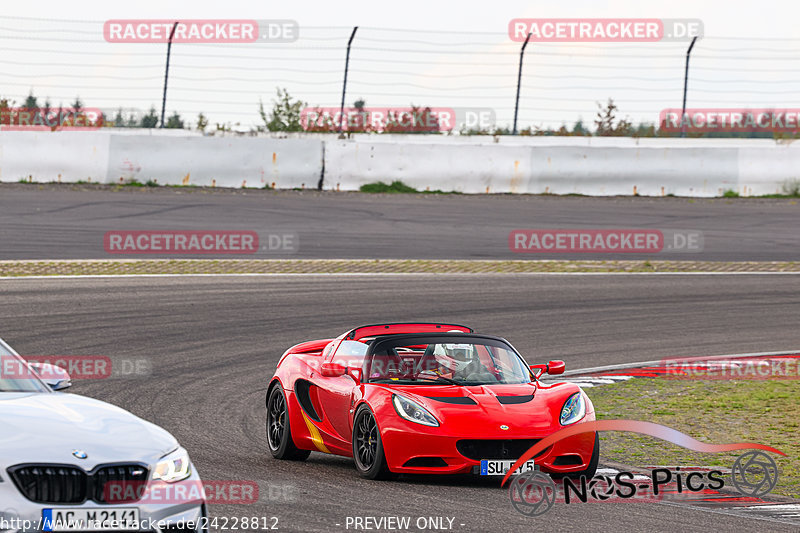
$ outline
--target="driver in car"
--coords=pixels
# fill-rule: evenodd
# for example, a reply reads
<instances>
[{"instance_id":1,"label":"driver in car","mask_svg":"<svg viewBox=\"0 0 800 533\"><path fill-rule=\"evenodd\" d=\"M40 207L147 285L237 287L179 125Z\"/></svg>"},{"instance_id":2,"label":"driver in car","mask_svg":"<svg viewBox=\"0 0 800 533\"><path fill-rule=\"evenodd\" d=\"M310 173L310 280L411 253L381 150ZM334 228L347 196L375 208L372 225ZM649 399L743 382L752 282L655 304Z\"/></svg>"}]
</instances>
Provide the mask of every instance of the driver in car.
<instances>
[{"instance_id":1,"label":"driver in car","mask_svg":"<svg viewBox=\"0 0 800 533\"><path fill-rule=\"evenodd\" d=\"M437 344L434 348L433 354L439 368L433 372L438 375L458 381L471 382L497 382L497 377L481 362L474 345L470 344Z\"/></svg>"}]
</instances>

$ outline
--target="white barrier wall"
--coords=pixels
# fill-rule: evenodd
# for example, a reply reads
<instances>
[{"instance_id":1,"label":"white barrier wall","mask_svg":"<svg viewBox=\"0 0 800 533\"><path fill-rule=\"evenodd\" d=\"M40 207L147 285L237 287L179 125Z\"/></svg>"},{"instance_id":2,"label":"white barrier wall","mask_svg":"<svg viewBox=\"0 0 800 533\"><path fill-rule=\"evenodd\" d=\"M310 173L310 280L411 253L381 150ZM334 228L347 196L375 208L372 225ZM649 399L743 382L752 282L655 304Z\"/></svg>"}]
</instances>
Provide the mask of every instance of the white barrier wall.
<instances>
[{"instance_id":1,"label":"white barrier wall","mask_svg":"<svg viewBox=\"0 0 800 533\"><path fill-rule=\"evenodd\" d=\"M800 181L800 145L790 144L778 147L766 147L738 148L737 153L738 179L738 191L744 195L762 195L775 193L776 185L780 185L789 181Z\"/></svg>"},{"instance_id":2,"label":"white barrier wall","mask_svg":"<svg viewBox=\"0 0 800 533\"><path fill-rule=\"evenodd\" d=\"M737 166L736 149L716 148L711 149L689 148L618 148L538 147L532 149L534 153L531 177L527 189L543 193L567 194L576 193L601 196L612 195L633 195L660 196L671 194L682 196L716 196L729 189L737 190Z\"/></svg>"},{"instance_id":3,"label":"white barrier wall","mask_svg":"<svg viewBox=\"0 0 800 533\"><path fill-rule=\"evenodd\" d=\"M231 187L254 187L261 188L268 185L278 188L317 188L321 176L322 154L322 140L292 139L278 140L261 138L171 137L112 135L110 143L107 182L122 182L134 179L143 183L152 178L159 184Z\"/></svg>"},{"instance_id":4,"label":"white barrier wall","mask_svg":"<svg viewBox=\"0 0 800 533\"><path fill-rule=\"evenodd\" d=\"M187 185L260 188L268 185L280 188L317 188L322 172L322 140L292 139L280 140L264 138L118 134L104 131L90 132L0 132L0 181L67 182L122 183L136 180L143 183L151 179L162 185Z\"/></svg>"},{"instance_id":5,"label":"white barrier wall","mask_svg":"<svg viewBox=\"0 0 800 533\"><path fill-rule=\"evenodd\" d=\"M763 139L659 139L548 137L454 137L438 135L378 135L339 139L334 136L292 134L291 138L181 135L163 135L152 129L141 135L104 130L93 132L0 132L0 181L69 182L84 181L111 183L155 180L158 184L238 187L316 188L324 172L323 189L349 191L367 183L399 180L419 190L457 191L467 193L522 193L545 194L718 196L731 189L744 196L781 193L786 183L800 179L800 143L784 143Z\"/></svg>"},{"instance_id":6,"label":"white barrier wall","mask_svg":"<svg viewBox=\"0 0 800 533\"><path fill-rule=\"evenodd\" d=\"M640 195L717 196L730 189L740 190L738 148L686 148L562 146L536 146L447 144L425 145L417 142L406 144L337 141L326 143L326 165L324 189L356 190L365 183L401 181L420 190L440 190L468 193L507 193L613 195ZM779 192L781 183L767 179L758 185L759 194ZM800 168L800 150L784 151L782 159L785 164L794 161L794 168ZM771 152L785 147L771 149L759 148L759 157L768 157ZM742 194L755 189L750 184Z\"/></svg>"},{"instance_id":7,"label":"white barrier wall","mask_svg":"<svg viewBox=\"0 0 800 533\"><path fill-rule=\"evenodd\" d=\"M325 150L325 173L324 188L338 190L358 190L361 185L377 181L390 182L398 180L419 190L457 191L467 193L506 192L526 192L531 173L533 153L529 147L498 146L428 145L417 143L400 144L392 143L374 143L351 141L328 141Z\"/></svg>"},{"instance_id":8,"label":"white barrier wall","mask_svg":"<svg viewBox=\"0 0 800 533\"><path fill-rule=\"evenodd\" d=\"M56 134L49 132L0 132L0 181L11 182L26 180L37 182L71 182L84 181L103 182L108 165L110 135L99 132L67 132Z\"/></svg>"}]
</instances>

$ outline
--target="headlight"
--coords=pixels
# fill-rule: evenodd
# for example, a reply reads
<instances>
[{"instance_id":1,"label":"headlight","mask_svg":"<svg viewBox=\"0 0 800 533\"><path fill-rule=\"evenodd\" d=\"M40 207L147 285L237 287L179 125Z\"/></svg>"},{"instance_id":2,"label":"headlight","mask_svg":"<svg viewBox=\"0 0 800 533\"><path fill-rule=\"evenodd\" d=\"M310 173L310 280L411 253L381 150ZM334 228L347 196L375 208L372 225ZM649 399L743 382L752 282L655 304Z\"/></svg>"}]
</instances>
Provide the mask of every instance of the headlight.
<instances>
[{"instance_id":1,"label":"headlight","mask_svg":"<svg viewBox=\"0 0 800 533\"><path fill-rule=\"evenodd\" d=\"M417 402L398 395L393 395L392 401L397 412L402 418L412 422L428 426L438 427L440 424L432 414Z\"/></svg>"},{"instance_id":2,"label":"headlight","mask_svg":"<svg viewBox=\"0 0 800 533\"><path fill-rule=\"evenodd\" d=\"M187 452L184 448L180 448L166 456L159 461L153 471L151 477L154 480L160 480L169 483L177 482L188 478L191 474L191 463Z\"/></svg>"},{"instance_id":3,"label":"headlight","mask_svg":"<svg viewBox=\"0 0 800 533\"><path fill-rule=\"evenodd\" d=\"M578 392L569 397L562 409L560 417L560 421L561 425L568 425L576 422L580 420L585 416L586 408L586 404L582 392Z\"/></svg>"}]
</instances>

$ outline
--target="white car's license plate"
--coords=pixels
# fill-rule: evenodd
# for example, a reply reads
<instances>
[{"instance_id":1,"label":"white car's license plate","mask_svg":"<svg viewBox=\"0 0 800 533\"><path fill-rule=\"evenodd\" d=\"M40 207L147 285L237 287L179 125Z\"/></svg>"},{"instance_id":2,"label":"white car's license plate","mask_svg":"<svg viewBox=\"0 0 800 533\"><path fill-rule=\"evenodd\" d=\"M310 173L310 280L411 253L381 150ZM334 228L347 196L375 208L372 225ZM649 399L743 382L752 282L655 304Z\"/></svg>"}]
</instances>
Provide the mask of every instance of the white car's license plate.
<instances>
[{"instance_id":1,"label":"white car's license plate","mask_svg":"<svg viewBox=\"0 0 800 533\"><path fill-rule=\"evenodd\" d=\"M139 530L139 510L135 508L113 508L105 509L73 508L60 508L58 509L44 509L42 513L42 527L44 531L106 531Z\"/></svg>"},{"instance_id":2,"label":"white car's license plate","mask_svg":"<svg viewBox=\"0 0 800 533\"><path fill-rule=\"evenodd\" d=\"M510 469L516 461L512 460L481 460L480 469L480 475L486 475L490 476L495 475L505 475ZM531 460L526 462L513 473L519 474L531 471L535 469L533 460Z\"/></svg>"}]
</instances>

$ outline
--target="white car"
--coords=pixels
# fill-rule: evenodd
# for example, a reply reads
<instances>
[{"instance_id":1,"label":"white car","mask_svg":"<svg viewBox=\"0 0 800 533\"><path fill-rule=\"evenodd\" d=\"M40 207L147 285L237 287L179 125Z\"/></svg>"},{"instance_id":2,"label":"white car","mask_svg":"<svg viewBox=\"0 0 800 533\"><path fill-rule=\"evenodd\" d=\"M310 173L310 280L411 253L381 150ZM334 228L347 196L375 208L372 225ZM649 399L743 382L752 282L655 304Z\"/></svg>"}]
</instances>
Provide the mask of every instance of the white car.
<instances>
[{"instance_id":1,"label":"white car","mask_svg":"<svg viewBox=\"0 0 800 533\"><path fill-rule=\"evenodd\" d=\"M120 408L94 399L56 391L70 387L71 381L66 371L52 365L27 363L0 338L0 532L137 530L160 531L203 531L207 529L206 504L201 481L186 452L167 431ZM178 497L167 489L183 487Z\"/></svg>"}]
</instances>

